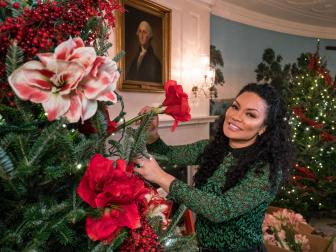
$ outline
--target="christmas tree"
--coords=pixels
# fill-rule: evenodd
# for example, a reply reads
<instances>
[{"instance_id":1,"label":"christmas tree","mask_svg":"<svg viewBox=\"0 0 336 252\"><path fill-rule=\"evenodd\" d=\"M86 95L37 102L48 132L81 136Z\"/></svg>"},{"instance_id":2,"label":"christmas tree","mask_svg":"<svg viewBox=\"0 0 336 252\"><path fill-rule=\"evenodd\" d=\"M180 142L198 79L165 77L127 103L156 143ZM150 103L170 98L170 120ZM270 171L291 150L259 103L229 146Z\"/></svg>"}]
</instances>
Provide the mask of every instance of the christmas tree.
<instances>
[{"instance_id":1,"label":"christmas tree","mask_svg":"<svg viewBox=\"0 0 336 252\"><path fill-rule=\"evenodd\" d=\"M127 123L118 125L125 115L122 100L115 90L119 75L116 62L121 55L116 56L113 60L107 56L107 50L112 45L108 42L109 28L114 26L115 12L124 10L117 0L83 0L61 1L25 1L21 2L1 1L0 48L1 65L0 72L1 85L0 106L0 215L0 246L3 251L114 251L118 248L123 251L146 250L157 251L163 247L173 251L177 248L195 248L195 240L191 237L176 237L174 227L178 218L168 227L166 201L152 188L132 172L132 160L139 155L148 156L146 149L146 131L154 114L163 113L175 115L170 106L181 104L181 100L166 99L163 103L166 108L160 107ZM109 191L114 201L105 197L105 202L97 200L108 190L119 190L121 183L133 190L121 190L120 196L132 191L138 193L130 196L129 202L118 202L116 195ZM164 87L172 94L186 102L187 97L176 82L170 82ZM111 119L106 107L117 103L121 103L121 111ZM107 138L117 130L121 131L122 141ZM138 119L143 119L138 128L126 127ZM184 114L179 113L179 120L186 120L190 110L186 109ZM180 92L177 96L175 90Z\"/></svg>"},{"instance_id":2,"label":"christmas tree","mask_svg":"<svg viewBox=\"0 0 336 252\"><path fill-rule=\"evenodd\" d=\"M269 66L276 64L271 60L268 65L264 63L264 69L271 71L273 76L281 77L274 82L269 77L271 84L276 83L280 83L281 90L286 92L289 108L292 112L291 118L287 118L292 127L292 132L293 142L296 148L296 155L291 182L281 190L275 205L292 209L304 215L308 218L316 216L336 216L336 202L333 200L336 196L336 171L334 163L336 159L336 131L335 126L336 116L335 112L336 106L336 86L331 77L326 67L327 65L323 58L319 56L319 43L318 41L316 53L304 53L298 58L297 64L287 65L285 68L277 67L275 72ZM256 71L261 81L265 76L259 66ZM274 51L270 49L264 53L273 54L274 59Z\"/></svg>"}]
</instances>

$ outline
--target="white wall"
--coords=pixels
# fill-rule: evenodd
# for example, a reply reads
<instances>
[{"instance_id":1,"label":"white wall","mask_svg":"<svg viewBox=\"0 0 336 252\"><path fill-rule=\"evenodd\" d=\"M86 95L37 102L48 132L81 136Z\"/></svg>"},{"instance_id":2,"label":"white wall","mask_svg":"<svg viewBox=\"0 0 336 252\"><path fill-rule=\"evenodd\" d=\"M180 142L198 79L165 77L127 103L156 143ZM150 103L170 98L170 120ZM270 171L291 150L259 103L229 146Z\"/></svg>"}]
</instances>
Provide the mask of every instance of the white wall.
<instances>
[{"instance_id":1,"label":"white wall","mask_svg":"<svg viewBox=\"0 0 336 252\"><path fill-rule=\"evenodd\" d=\"M192 97L191 90L194 81L202 82L202 78L195 79L192 73L193 64L198 60L201 55L209 55L210 39L210 6L197 0L156 0L156 2L172 10L171 35L172 39L171 46L171 79L175 80L182 85L184 90L188 93L190 98ZM190 102L191 108L192 121L179 126L174 133L171 133L168 125L172 124L169 118L165 116L159 117L163 124L160 130L160 134L165 141L170 144L181 144L193 142L197 140L208 138L209 134L208 121L207 117L209 114L209 101L206 99L201 99L196 102ZM147 105L152 106L156 106L163 102L164 98L164 93L158 93L124 92L119 91L123 98L125 105L126 119L134 117L143 106ZM110 113L116 114L120 106L112 106ZM111 37L112 44L116 44L114 32ZM112 47L111 56L116 55Z\"/></svg>"}]
</instances>

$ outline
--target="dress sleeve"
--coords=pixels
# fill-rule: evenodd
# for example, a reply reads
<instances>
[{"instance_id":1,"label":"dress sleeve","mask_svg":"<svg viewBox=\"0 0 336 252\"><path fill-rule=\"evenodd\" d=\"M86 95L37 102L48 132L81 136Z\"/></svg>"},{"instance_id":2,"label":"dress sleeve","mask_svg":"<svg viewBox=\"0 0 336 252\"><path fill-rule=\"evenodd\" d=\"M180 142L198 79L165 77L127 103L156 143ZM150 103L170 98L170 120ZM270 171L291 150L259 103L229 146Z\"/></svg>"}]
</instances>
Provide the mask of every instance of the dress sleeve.
<instances>
[{"instance_id":1,"label":"dress sleeve","mask_svg":"<svg viewBox=\"0 0 336 252\"><path fill-rule=\"evenodd\" d=\"M193 165L197 164L198 157L203 151L205 147L209 140L202 140L191 144L183 145L179 145L173 146L165 144L160 138L158 140L151 144L147 145L147 148L150 153L155 153L166 156L169 161L170 165L176 165L180 166Z\"/></svg>"},{"instance_id":2,"label":"dress sleeve","mask_svg":"<svg viewBox=\"0 0 336 252\"><path fill-rule=\"evenodd\" d=\"M258 175L251 171L245 179L244 179L238 184L224 193L219 195L218 194L206 192L189 186L181 181L176 179L171 183L168 197L178 203L183 204L197 214L199 214L213 222L220 223L239 216L248 212L260 204L266 201L270 201L274 198L275 193L271 191L268 178L269 172L265 171L263 175Z\"/></svg>"}]
</instances>

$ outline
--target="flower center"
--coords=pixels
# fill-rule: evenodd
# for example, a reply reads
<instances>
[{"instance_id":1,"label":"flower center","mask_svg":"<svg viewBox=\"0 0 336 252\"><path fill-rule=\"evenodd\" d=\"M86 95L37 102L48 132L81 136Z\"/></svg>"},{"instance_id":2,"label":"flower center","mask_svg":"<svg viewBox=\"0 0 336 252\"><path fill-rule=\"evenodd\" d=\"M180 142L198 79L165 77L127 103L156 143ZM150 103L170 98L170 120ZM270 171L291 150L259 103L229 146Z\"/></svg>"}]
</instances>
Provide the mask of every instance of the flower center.
<instances>
[{"instance_id":1,"label":"flower center","mask_svg":"<svg viewBox=\"0 0 336 252\"><path fill-rule=\"evenodd\" d=\"M60 90L66 83L66 81L63 74L57 74L57 73L53 75L50 79L52 83L53 87L53 92L56 92Z\"/></svg>"}]
</instances>

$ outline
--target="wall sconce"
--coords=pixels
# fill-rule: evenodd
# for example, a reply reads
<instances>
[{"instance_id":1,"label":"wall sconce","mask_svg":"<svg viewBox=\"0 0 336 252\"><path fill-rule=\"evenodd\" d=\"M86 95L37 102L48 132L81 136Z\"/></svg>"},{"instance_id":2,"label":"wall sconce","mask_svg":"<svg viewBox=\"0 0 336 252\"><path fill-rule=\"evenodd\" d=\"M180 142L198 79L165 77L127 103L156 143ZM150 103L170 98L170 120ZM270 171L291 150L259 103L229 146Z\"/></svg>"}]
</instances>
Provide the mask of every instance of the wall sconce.
<instances>
[{"instance_id":1,"label":"wall sconce","mask_svg":"<svg viewBox=\"0 0 336 252\"><path fill-rule=\"evenodd\" d=\"M194 96L194 98L199 98L203 96L204 97L208 99L212 99L217 97L217 90L214 84L215 78L215 68L211 66L208 66L204 72L203 76L203 80L201 83L195 84L192 88L192 92Z\"/></svg>"}]
</instances>

